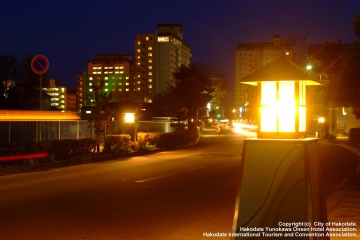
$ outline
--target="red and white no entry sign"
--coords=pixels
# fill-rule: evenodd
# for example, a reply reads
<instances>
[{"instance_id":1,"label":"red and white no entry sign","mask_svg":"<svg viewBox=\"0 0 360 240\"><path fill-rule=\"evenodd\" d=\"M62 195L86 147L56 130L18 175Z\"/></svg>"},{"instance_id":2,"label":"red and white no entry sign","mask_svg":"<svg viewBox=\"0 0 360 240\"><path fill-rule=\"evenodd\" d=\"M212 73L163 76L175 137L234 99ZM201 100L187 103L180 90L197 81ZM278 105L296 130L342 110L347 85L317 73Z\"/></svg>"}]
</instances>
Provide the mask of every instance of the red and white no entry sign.
<instances>
[{"instance_id":1,"label":"red and white no entry sign","mask_svg":"<svg viewBox=\"0 0 360 240\"><path fill-rule=\"evenodd\" d=\"M38 55L34 57L31 62L31 67L34 72L38 74L42 74L46 72L49 66L49 64L48 60L45 56L41 55Z\"/></svg>"}]
</instances>

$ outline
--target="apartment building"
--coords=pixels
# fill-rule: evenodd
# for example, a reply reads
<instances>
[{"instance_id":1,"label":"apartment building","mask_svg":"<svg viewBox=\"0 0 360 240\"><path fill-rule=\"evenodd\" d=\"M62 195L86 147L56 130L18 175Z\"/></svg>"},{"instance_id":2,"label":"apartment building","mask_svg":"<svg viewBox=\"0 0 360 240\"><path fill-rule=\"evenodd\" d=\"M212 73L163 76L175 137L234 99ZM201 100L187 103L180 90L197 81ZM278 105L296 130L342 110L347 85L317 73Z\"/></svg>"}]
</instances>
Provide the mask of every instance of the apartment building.
<instances>
[{"instance_id":1,"label":"apartment building","mask_svg":"<svg viewBox=\"0 0 360 240\"><path fill-rule=\"evenodd\" d=\"M67 111L77 112L77 89L73 88L68 88L67 91L66 99L67 105Z\"/></svg>"},{"instance_id":2,"label":"apartment building","mask_svg":"<svg viewBox=\"0 0 360 240\"><path fill-rule=\"evenodd\" d=\"M243 84L241 83L241 79L265 65L273 61L283 55L287 55L290 59L292 54L291 50L285 42L281 39L279 35L273 35L273 42L247 43L238 43L235 54L235 67L234 65L235 73L234 72L235 80L235 105L238 113L236 117L244 117L248 113L248 117L252 119L249 107L254 100L256 95L256 88L252 86Z\"/></svg>"},{"instance_id":3,"label":"apartment building","mask_svg":"<svg viewBox=\"0 0 360 240\"><path fill-rule=\"evenodd\" d=\"M44 92L46 92L51 98L50 97L50 102L51 108L56 109L57 109L63 112L68 111L67 106L67 88L62 86L58 86L57 81L54 79L50 79L50 84L48 87L44 88L42 88Z\"/></svg>"},{"instance_id":4,"label":"apartment building","mask_svg":"<svg viewBox=\"0 0 360 240\"><path fill-rule=\"evenodd\" d=\"M184 28L179 24L159 24L155 33L143 34L137 34L135 44L134 42L135 56L135 81L137 89L145 89L145 93L141 96L144 102L151 103L155 95L162 93L166 90L168 84L173 78L173 73L182 65L190 65L191 49L183 40L183 36Z\"/></svg>"},{"instance_id":5,"label":"apartment building","mask_svg":"<svg viewBox=\"0 0 360 240\"><path fill-rule=\"evenodd\" d=\"M123 101L127 102L134 101L140 101L138 92L141 92L141 88L137 88L134 79L134 75L132 58L130 54L101 54L103 55L98 55L93 59L88 61L88 70L82 74L77 76L77 99L78 109L90 108L94 105L95 99L95 92L98 88L102 95L103 94L112 97L113 102L119 102Z\"/></svg>"}]
</instances>

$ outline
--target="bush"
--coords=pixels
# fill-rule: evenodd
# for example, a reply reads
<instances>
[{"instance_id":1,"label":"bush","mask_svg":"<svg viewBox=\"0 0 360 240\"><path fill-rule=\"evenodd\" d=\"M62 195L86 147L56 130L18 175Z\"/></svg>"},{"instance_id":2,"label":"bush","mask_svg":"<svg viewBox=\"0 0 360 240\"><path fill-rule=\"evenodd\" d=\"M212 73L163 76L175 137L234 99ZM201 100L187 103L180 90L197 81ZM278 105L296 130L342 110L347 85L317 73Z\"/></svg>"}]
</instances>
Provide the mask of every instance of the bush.
<instances>
[{"instance_id":1,"label":"bush","mask_svg":"<svg viewBox=\"0 0 360 240\"><path fill-rule=\"evenodd\" d=\"M47 157L35 158L27 157L19 160L0 161L0 167L5 167L27 165L37 163L47 162L68 159L75 156L85 156L90 153L95 152L97 141L93 139L81 139L77 140L73 139L65 139L63 140L54 140L38 142L32 144L20 146L12 144L8 144L1 146L0 151L0 156L16 156L35 153L47 153Z\"/></svg>"},{"instance_id":2,"label":"bush","mask_svg":"<svg viewBox=\"0 0 360 240\"><path fill-rule=\"evenodd\" d=\"M163 133L161 136L161 147L164 149L172 149L176 148L190 145L194 144L197 140L199 136L199 130L198 128L188 129L183 129L176 131L168 133Z\"/></svg>"},{"instance_id":3,"label":"bush","mask_svg":"<svg viewBox=\"0 0 360 240\"><path fill-rule=\"evenodd\" d=\"M131 150L131 147L133 143L131 141L131 136L127 134L122 134L118 135L110 135L106 136L104 150L106 152L127 152Z\"/></svg>"},{"instance_id":4,"label":"bush","mask_svg":"<svg viewBox=\"0 0 360 240\"><path fill-rule=\"evenodd\" d=\"M50 160L60 160L69 158L75 156L85 155L90 153L95 152L97 141L93 139L78 139L80 140L72 139L65 139L61 140L57 140L43 141L39 143L40 149L41 149L45 150L48 154L48 158L50 158Z\"/></svg>"},{"instance_id":5,"label":"bush","mask_svg":"<svg viewBox=\"0 0 360 240\"><path fill-rule=\"evenodd\" d=\"M161 134L163 133L155 132L139 132L137 135L140 149L146 149L153 148L158 147L161 141Z\"/></svg>"},{"instance_id":6,"label":"bush","mask_svg":"<svg viewBox=\"0 0 360 240\"><path fill-rule=\"evenodd\" d=\"M351 128L349 131L349 140L354 143L360 143L360 128Z\"/></svg>"},{"instance_id":7,"label":"bush","mask_svg":"<svg viewBox=\"0 0 360 240\"><path fill-rule=\"evenodd\" d=\"M31 154L36 153L41 153L45 151L39 148L37 144L38 143L24 145L20 145L9 143L0 146L0 156L3 157L15 157L21 155ZM12 167L30 164L36 163L40 161L39 159L33 158L22 158L24 159L10 160L4 160L0 162L0 167Z\"/></svg>"}]
</instances>

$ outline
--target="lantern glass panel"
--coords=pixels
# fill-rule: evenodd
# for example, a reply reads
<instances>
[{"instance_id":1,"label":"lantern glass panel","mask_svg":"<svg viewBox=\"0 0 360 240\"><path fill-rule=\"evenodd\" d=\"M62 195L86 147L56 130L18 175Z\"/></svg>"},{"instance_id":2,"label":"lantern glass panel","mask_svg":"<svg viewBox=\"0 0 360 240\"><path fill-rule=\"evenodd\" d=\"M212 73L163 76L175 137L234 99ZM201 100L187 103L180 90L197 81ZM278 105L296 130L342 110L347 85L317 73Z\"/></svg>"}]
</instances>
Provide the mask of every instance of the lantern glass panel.
<instances>
[{"instance_id":1,"label":"lantern glass panel","mask_svg":"<svg viewBox=\"0 0 360 240\"><path fill-rule=\"evenodd\" d=\"M296 112L295 99L295 82L293 81L283 81L278 83L279 88L277 109L278 115L278 122L279 126L278 131L281 132L295 132L295 116Z\"/></svg>"},{"instance_id":2,"label":"lantern glass panel","mask_svg":"<svg viewBox=\"0 0 360 240\"><path fill-rule=\"evenodd\" d=\"M306 82L304 81L300 81L299 84L299 105L304 105L305 107L306 103Z\"/></svg>"},{"instance_id":3,"label":"lantern glass panel","mask_svg":"<svg viewBox=\"0 0 360 240\"><path fill-rule=\"evenodd\" d=\"M262 82L261 85L261 105L265 105L269 106L271 105L275 105L277 101L277 86L276 82Z\"/></svg>"},{"instance_id":4,"label":"lantern glass panel","mask_svg":"<svg viewBox=\"0 0 360 240\"><path fill-rule=\"evenodd\" d=\"M299 109L299 132L306 132L306 107L304 106L300 106Z\"/></svg>"},{"instance_id":5,"label":"lantern glass panel","mask_svg":"<svg viewBox=\"0 0 360 240\"><path fill-rule=\"evenodd\" d=\"M277 130L277 113L274 108L273 106L263 106L260 108L261 114L261 122L260 124L261 128L261 132L276 132Z\"/></svg>"},{"instance_id":6,"label":"lantern glass panel","mask_svg":"<svg viewBox=\"0 0 360 240\"><path fill-rule=\"evenodd\" d=\"M277 86L276 82L262 82L261 85L261 101L260 99L261 104L260 109L261 113L260 126L262 132L273 132L277 131L277 113L276 109L277 97Z\"/></svg>"}]
</instances>

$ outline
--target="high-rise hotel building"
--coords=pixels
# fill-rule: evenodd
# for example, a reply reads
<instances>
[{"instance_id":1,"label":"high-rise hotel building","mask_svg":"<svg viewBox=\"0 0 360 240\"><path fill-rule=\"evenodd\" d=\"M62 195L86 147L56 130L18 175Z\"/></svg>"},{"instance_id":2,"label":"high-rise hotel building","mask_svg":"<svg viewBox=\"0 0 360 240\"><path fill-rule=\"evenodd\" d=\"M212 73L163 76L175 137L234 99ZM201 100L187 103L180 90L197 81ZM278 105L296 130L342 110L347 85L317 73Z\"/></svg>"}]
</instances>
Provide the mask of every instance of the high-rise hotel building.
<instances>
[{"instance_id":1,"label":"high-rise hotel building","mask_svg":"<svg viewBox=\"0 0 360 240\"><path fill-rule=\"evenodd\" d=\"M165 91L168 85L169 81L173 79L173 73L182 65L190 65L191 49L183 40L183 27L179 24L159 24L157 27L156 33L144 34L137 34L135 44L134 42L135 56L135 80L136 86L140 86L146 88L143 96L143 101L150 103L153 101L154 95L162 93Z\"/></svg>"},{"instance_id":2,"label":"high-rise hotel building","mask_svg":"<svg viewBox=\"0 0 360 240\"><path fill-rule=\"evenodd\" d=\"M82 74L77 76L78 104L78 109L82 109L88 107L90 107L94 105L95 96L94 89L101 86L103 84L100 91L105 95L111 95L114 102L126 101L128 102L135 101L139 101L137 93L141 91L136 85L134 81L134 75L132 59L130 54L105 54L101 55L97 55L96 58L88 61L88 71Z\"/></svg>"},{"instance_id":3,"label":"high-rise hotel building","mask_svg":"<svg viewBox=\"0 0 360 240\"><path fill-rule=\"evenodd\" d=\"M243 84L241 83L241 79L246 76L257 70L263 66L273 61L279 57L283 55L288 55L291 59L291 50L285 42L281 39L279 35L273 35L273 42L249 43L238 43L237 46L235 56L235 105L240 115L248 110L247 108L256 94L256 88L252 86Z\"/></svg>"}]
</instances>

